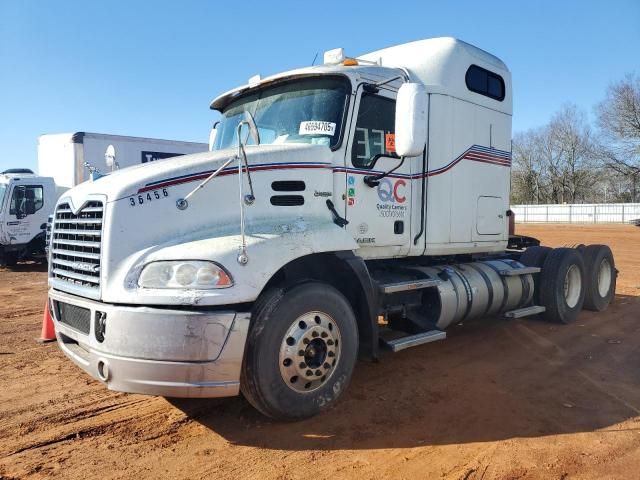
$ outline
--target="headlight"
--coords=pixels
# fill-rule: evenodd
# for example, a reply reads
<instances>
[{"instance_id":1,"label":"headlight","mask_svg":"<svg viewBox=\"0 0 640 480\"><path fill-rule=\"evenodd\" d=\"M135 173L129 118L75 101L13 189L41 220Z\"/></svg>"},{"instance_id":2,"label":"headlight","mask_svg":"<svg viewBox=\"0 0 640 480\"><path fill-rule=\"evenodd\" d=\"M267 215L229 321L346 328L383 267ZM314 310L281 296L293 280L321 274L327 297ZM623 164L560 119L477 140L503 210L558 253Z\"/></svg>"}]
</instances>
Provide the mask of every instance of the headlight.
<instances>
[{"instance_id":1,"label":"headlight","mask_svg":"<svg viewBox=\"0 0 640 480\"><path fill-rule=\"evenodd\" d=\"M226 288L234 285L231 277L223 268L212 262L189 260L187 261L158 261L147 264L143 269L138 280L138 286L144 288L170 289L174 288L209 289Z\"/></svg>"}]
</instances>

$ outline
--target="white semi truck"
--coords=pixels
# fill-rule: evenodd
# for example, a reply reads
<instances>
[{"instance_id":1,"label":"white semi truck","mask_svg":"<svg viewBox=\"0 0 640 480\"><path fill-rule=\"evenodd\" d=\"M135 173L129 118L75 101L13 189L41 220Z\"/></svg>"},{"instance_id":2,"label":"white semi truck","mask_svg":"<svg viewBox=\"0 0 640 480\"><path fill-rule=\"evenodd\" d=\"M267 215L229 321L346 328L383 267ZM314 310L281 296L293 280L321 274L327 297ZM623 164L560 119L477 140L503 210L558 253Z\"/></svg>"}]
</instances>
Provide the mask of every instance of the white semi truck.
<instances>
[{"instance_id":1,"label":"white semi truck","mask_svg":"<svg viewBox=\"0 0 640 480\"><path fill-rule=\"evenodd\" d=\"M553 321L571 323L582 308L605 309L615 293L616 269L607 246L549 249L532 239L508 235L511 152L512 78L504 63L491 54L453 38L436 38L404 44L349 59L340 48L325 53L324 64L251 81L216 98L210 106L222 113L212 151L134 167L68 190L57 203L50 246L49 299L59 345L70 359L110 389L172 397L217 397L243 394L261 412L277 419L300 419L331 407L348 385L357 357L378 358L380 346L396 351L445 338L447 325L473 318L500 315L512 317L540 314Z\"/></svg>"},{"instance_id":2,"label":"white semi truck","mask_svg":"<svg viewBox=\"0 0 640 480\"><path fill-rule=\"evenodd\" d=\"M41 135L38 140L38 175L27 169L11 169L0 174L0 263L11 266L21 259L45 259L45 229L48 218L52 213L57 200L63 192L89 179L91 171L107 173L114 168L121 168L186 154L208 151L208 144L200 143L83 132ZM111 145L117 153L117 165L106 165L105 151Z\"/></svg>"}]
</instances>

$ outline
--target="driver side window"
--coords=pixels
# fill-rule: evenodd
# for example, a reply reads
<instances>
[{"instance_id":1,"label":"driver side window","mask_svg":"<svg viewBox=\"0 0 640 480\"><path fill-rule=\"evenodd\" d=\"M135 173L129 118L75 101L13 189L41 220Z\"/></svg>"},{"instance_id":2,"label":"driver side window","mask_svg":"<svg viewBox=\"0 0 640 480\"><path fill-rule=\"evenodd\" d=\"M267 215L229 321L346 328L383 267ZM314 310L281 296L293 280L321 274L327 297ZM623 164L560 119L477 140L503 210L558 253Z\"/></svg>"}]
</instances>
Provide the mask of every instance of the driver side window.
<instances>
[{"instance_id":1,"label":"driver side window","mask_svg":"<svg viewBox=\"0 0 640 480\"><path fill-rule=\"evenodd\" d=\"M395 100L374 94L363 93L361 97L352 149L352 163L355 167L366 168L372 168L378 157L383 156L396 157L395 150Z\"/></svg>"},{"instance_id":2,"label":"driver side window","mask_svg":"<svg viewBox=\"0 0 640 480\"><path fill-rule=\"evenodd\" d=\"M19 213L23 215L30 215L41 209L44 203L43 196L43 187L41 186L27 185L29 186L19 186L14 188L10 203L10 215L16 215Z\"/></svg>"}]
</instances>

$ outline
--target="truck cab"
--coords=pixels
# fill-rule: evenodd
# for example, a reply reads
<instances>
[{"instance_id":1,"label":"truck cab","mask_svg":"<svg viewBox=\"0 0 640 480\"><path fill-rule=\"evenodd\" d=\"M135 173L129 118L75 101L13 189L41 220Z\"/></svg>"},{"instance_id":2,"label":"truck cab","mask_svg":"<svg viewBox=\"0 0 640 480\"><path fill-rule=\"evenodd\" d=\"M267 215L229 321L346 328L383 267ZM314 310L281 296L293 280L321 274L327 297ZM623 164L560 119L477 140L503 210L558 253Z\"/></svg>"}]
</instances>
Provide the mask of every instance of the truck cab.
<instances>
[{"instance_id":1,"label":"truck cab","mask_svg":"<svg viewBox=\"0 0 640 480\"><path fill-rule=\"evenodd\" d=\"M60 347L72 361L113 390L177 397L216 397L243 394L258 410L274 418L295 419L314 415L333 404L348 384L357 357L377 358L380 345L394 351L446 338L446 327L460 321L488 315L541 313L546 308L533 304L537 267L520 263L520 254L507 249L511 154L511 75L504 63L487 52L453 38L436 38L400 45L350 59L341 49L326 52L324 64L263 78L258 77L215 98L211 105L222 117L211 139L212 151L122 169L67 191L57 203L50 235L49 303ZM570 290L571 306L562 313L567 320L582 307L579 287ZM579 266L570 281L579 282Z\"/></svg>"},{"instance_id":2,"label":"truck cab","mask_svg":"<svg viewBox=\"0 0 640 480\"><path fill-rule=\"evenodd\" d=\"M55 183L52 178L35 175L31 170L14 169L0 173L0 255L2 262L6 265L14 265L18 260L30 258L45 258L45 229L48 217L57 199Z\"/></svg>"}]
</instances>

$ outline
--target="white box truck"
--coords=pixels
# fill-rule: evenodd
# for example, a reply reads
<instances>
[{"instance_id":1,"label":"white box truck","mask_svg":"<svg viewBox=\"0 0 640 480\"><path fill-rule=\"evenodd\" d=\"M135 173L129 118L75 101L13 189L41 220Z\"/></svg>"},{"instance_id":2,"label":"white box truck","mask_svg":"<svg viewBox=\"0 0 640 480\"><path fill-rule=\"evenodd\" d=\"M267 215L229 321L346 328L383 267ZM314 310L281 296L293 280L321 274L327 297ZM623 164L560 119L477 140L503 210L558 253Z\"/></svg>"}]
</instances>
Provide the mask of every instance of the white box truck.
<instances>
[{"instance_id":1,"label":"white box truck","mask_svg":"<svg viewBox=\"0 0 640 480\"><path fill-rule=\"evenodd\" d=\"M208 150L208 144L191 142L84 132L49 134L40 136L38 140L38 171L40 175L53 177L58 186L64 188L71 188L89 179L89 169L96 169L105 174L113 169L105 163L105 153L108 146L113 145L117 154L117 160L119 168L142 164L186 154L197 153Z\"/></svg>"},{"instance_id":2,"label":"white box truck","mask_svg":"<svg viewBox=\"0 0 640 480\"><path fill-rule=\"evenodd\" d=\"M341 49L326 52L324 64L252 80L216 98L211 105L222 114L212 151L146 164L68 190L57 203L52 231L49 276L49 300L59 346L72 361L112 390L176 397L215 397L242 394L260 411L277 419L297 419L311 416L333 405L348 385L357 357L378 358L380 346L395 352L445 338L448 325L480 317L502 315L513 317L541 314L551 321L570 323L582 309L604 310L614 296L616 275L613 257L607 246L549 249L534 240L508 235L511 153L512 77L504 62L487 52L454 38L436 38L400 45L354 58L345 57Z\"/></svg>"},{"instance_id":3,"label":"white box truck","mask_svg":"<svg viewBox=\"0 0 640 480\"><path fill-rule=\"evenodd\" d=\"M208 150L208 144L190 142L82 132L62 134L49 134L40 136L38 142L38 175L27 169L11 169L0 174L0 264L11 266L21 259L45 259L45 233L46 223L61 193L87 180L91 171L107 173L112 169L105 163L105 152L110 144L118 155L117 164L121 168Z\"/></svg>"}]
</instances>

